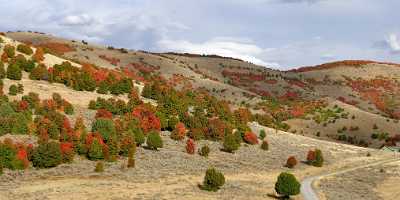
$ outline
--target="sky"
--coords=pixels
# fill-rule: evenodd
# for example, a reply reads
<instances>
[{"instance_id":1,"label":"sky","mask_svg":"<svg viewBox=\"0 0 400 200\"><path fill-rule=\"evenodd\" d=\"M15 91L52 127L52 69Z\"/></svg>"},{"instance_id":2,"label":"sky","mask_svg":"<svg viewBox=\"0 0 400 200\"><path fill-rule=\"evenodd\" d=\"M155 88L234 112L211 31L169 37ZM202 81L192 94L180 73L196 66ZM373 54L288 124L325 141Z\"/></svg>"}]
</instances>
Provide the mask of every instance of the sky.
<instances>
[{"instance_id":1,"label":"sky","mask_svg":"<svg viewBox=\"0 0 400 200\"><path fill-rule=\"evenodd\" d=\"M364 59L391 62L400 62L400 1L396 0L106 0L0 0L0 31L30 30L49 33L57 36L132 49L160 52L172 51L205 54L215 54L238 58L257 64L282 70L346 59Z\"/></svg>"}]
</instances>

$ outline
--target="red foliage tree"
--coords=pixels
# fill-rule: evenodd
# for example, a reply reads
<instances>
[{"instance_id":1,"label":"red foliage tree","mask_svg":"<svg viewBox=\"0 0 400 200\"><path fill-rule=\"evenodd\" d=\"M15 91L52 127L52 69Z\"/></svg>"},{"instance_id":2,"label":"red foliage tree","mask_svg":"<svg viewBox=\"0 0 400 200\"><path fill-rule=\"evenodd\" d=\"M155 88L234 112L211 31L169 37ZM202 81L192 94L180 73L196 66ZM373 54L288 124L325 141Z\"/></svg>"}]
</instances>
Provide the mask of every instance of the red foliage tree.
<instances>
[{"instance_id":1,"label":"red foliage tree","mask_svg":"<svg viewBox=\"0 0 400 200\"><path fill-rule=\"evenodd\" d=\"M258 144L258 142L257 135L255 133L251 132L246 132L244 136L244 140L248 143L253 145Z\"/></svg>"},{"instance_id":2,"label":"red foliage tree","mask_svg":"<svg viewBox=\"0 0 400 200\"><path fill-rule=\"evenodd\" d=\"M60 141L73 141L74 137L74 132L71 126L69 119L66 117L64 117L63 124L62 128L61 133Z\"/></svg>"},{"instance_id":3,"label":"red foliage tree","mask_svg":"<svg viewBox=\"0 0 400 200\"><path fill-rule=\"evenodd\" d=\"M297 159L293 156L290 156L287 161L286 163L286 167L290 168L294 168L297 164L298 163Z\"/></svg>"},{"instance_id":4,"label":"red foliage tree","mask_svg":"<svg viewBox=\"0 0 400 200\"><path fill-rule=\"evenodd\" d=\"M43 106L46 110L55 110L56 108L56 103L53 101L55 100L49 99L45 100L44 99L42 104Z\"/></svg>"},{"instance_id":5,"label":"red foliage tree","mask_svg":"<svg viewBox=\"0 0 400 200\"><path fill-rule=\"evenodd\" d=\"M160 120L154 113L149 107L143 104L144 105L137 106L132 112L133 117L137 118L139 120L140 126L145 133L147 133L152 130L160 131L161 129L161 124Z\"/></svg>"},{"instance_id":6,"label":"red foliage tree","mask_svg":"<svg viewBox=\"0 0 400 200\"><path fill-rule=\"evenodd\" d=\"M22 162L25 169L29 166L28 154L25 148L19 148L17 154L16 158Z\"/></svg>"},{"instance_id":7,"label":"red foliage tree","mask_svg":"<svg viewBox=\"0 0 400 200\"><path fill-rule=\"evenodd\" d=\"M196 149L195 144L193 139L188 139L186 143L186 150L188 154L194 154Z\"/></svg>"},{"instance_id":8,"label":"red foliage tree","mask_svg":"<svg viewBox=\"0 0 400 200\"><path fill-rule=\"evenodd\" d=\"M96 114L95 118L97 119L98 118L103 118L112 119L113 115L111 112L105 109L98 109L96 113Z\"/></svg>"}]
</instances>

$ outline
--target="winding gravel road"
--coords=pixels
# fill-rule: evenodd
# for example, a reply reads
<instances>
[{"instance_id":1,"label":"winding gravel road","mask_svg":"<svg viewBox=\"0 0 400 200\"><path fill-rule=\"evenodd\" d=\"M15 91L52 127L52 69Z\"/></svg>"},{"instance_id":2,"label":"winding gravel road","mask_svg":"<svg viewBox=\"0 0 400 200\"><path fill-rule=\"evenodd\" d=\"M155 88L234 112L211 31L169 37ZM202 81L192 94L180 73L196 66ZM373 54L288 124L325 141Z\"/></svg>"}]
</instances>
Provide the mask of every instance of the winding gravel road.
<instances>
[{"instance_id":1,"label":"winding gravel road","mask_svg":"<svg viewBox=\"0 0 400 200\"><path fill-rule=\"evenodd\" d=\"M319 200L318 194L317 194L312 185L313 185L314 181L330 176L338 175L363 168L380 165L399 161L400 159L398 158L394 158L396 159L389 159L376 162L360 166L347 169L331 173L324 174L305 178L301 183L301 193L303 196L304 200Z\"/></svg>"}]
</instances>

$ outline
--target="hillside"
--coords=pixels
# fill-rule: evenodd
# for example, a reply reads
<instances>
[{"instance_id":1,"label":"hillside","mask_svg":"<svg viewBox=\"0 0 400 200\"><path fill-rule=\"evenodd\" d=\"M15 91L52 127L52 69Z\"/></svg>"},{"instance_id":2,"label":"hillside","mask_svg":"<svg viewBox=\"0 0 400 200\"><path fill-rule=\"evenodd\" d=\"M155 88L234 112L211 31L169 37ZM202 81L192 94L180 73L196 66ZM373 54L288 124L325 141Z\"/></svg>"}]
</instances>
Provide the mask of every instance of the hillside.
<instances>
[{"instance_id":1,"label":"hillside","mask_svg":"<svg viewBox=\"0 0 400 200\"><path fill-rule=\"evenodd\" d=\"M398 121L399 85L398 80L400 69L397 64L368 61L347 61L323 64L318 66L306 67L285 72L273 70L236 59L214 56L168 53L154 53L121 49L109 46L105 47L88 43L84 41L67 40L48 35L25 32L6 33L9 37L35 45L44 47L55 54L80 63L89 63L112 69L120 69L135 73L136 80L145 81L147 74L158 74L167 79L169 84L182 89L202 89L208 92L213 96L231 103L232 107L246 106L251 112L260 114L258 121L264 125L304 135L365 146L380 147L388 140L396 135L399 127ZM336 115L327 113L327 105L340 105L341 114ZM372 116L374 124L366 124L364 119L368 119ZM333 122L343 116L347 117L340 123ZM371 139L377 135L382 135L379 140ZM322 120L306 120L322 117Z\"/></svg>"}]
</instances>

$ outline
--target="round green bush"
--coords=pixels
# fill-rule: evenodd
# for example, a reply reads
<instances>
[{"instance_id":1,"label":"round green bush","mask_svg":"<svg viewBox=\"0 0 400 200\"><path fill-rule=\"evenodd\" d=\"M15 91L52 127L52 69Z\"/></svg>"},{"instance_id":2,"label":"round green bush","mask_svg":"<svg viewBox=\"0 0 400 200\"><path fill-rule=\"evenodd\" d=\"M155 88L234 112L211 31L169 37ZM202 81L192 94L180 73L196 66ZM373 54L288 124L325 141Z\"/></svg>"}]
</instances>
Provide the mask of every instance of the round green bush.
<instances>
[{"instance_id":1,"label":"round green bush","mask_svg":"<svg viewBox=\"0 0 400 200\"><path fill-rule=\"evenodd\" d=\"M162 148L163 146L163 142L161 137L159 133L154 131L153 131L149 133L147 137L147 147L150 149L157 150L158 148Z\"/></svg>"},{"instance_id":2,"label":"round green bush","mask_svg":"<svg viewBox=\"0 0 400 200\"><path fill-rule=\"evenodd\" d=\"M210 147L209 149L208 145L204 145L199 151L199 155L203 156L204 157L208 157L208 156L210 152Z\"/></svg>"},{"instance_id":3,"label":"round green bush","mask_svg":"<svg viewBox=\"0 0 400 200\"><path fill-rule=\"evenodd\" d=\"M223 174L215 169L216 168L209 168L206 172L203 182L203 185L200 187L204 190L211 191L216 191L220 189L225 183L225 178Z\"/></svg>"},{"instance_id":4,"label":"round green bush","mask_svg":"<svg viewBox=\"0 0 400 200\"><path fill-rule=\"evenodd\" d=\"M18 87L16 85L12 84L9 88L9 95L15 96L16 94L17 96L18 91Z\"/></svg>"},{"instance_id":5,"label":"round green bush","mask_svg":"<svg viewBox=\"0 0 400 200\"><path fill-rule=\"evenodd\" d=\"M298 181L295 176L289 173L283 172L278 177L277 181L275 185L275 189L278 194L282 195L286 198L287 198L292 195L296 195L300 193L300 189L301 185Z\"/></svg>"},{"instance_id":6,"label":"round green bush","mask_svg":"<svg viewBox=\"0 0 400 200\"><path fill-rule=\"evenodd\" d=\"M224 139L223 145L223 149L224 151L232 153L239 149L240 145L237 138L234 134L227 134Z\"/></svg>"},{"instance_id":7,"label":"round green bush","mask_svg":"<svg viewBox=\"0 0 400 200\"><path fill-rule=\"evenodd\" d=\"M55 167L62 163L62 155L59 143L53 142L48 142L50 143L46 143L40 144L35 150L34 149L32 162L34 167L39 168L48 168Z\"/></svg>"},{"instance_id":8,"label":"round green bush","mask_svg":"<svg viewBox=\"0 0 400 200\"><path fill-rule=\"evenodd\" d=\"M21 80L22 76L22 72L19 65L16 63L9 65L7 69L7 78L13 80Z\"/></svg>"}]
</instances>

